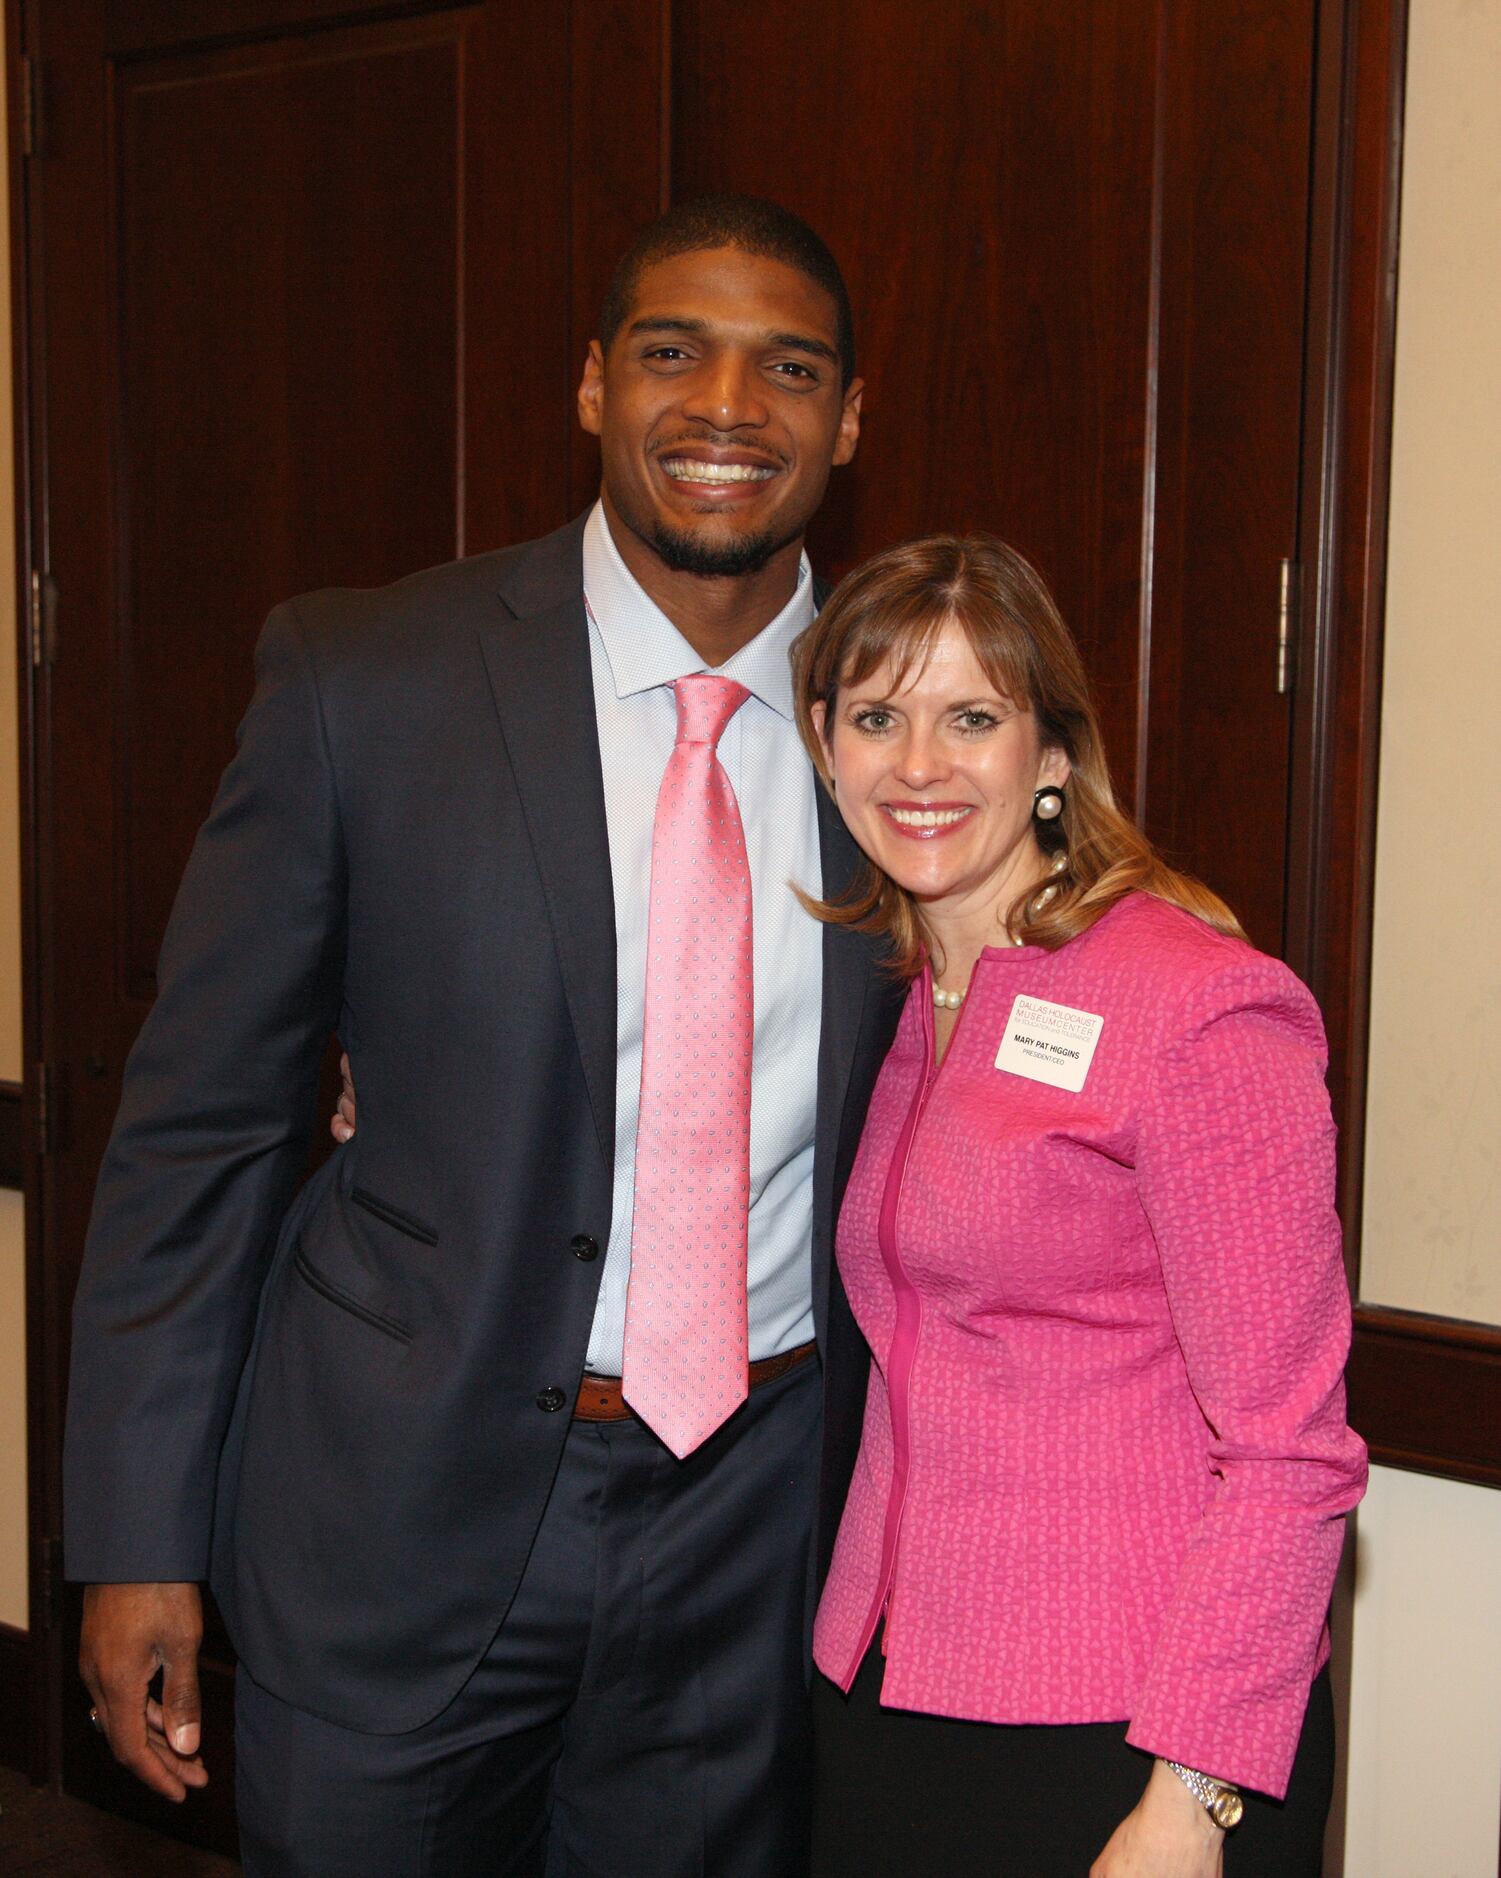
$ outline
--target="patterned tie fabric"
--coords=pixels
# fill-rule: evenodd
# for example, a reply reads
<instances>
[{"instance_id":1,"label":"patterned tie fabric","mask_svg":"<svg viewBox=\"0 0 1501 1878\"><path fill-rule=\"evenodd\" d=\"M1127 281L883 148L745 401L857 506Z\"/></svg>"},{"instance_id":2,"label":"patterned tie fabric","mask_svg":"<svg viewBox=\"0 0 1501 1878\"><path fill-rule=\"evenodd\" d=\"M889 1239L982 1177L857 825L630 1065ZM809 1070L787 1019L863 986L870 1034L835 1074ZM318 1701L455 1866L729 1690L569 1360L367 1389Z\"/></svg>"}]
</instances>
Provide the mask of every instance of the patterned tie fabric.
<instances>
[{"instance_id":1,"label":"patterned tie fabric","mask_svg":"<svg viewBox=\"0 0 1501 1878\"><path fill-rule=\"evenodd\" d=\"M676 681L677 739L660 787L653 832L641 1094L623 1368L624 1398L680 1460L697 1448L745 1399L748 1384L746 1270L753 1009L751 882L738 804L715 750L728 721L751 694L734 680L699 673Z\"/></svg>"}]
</instances>

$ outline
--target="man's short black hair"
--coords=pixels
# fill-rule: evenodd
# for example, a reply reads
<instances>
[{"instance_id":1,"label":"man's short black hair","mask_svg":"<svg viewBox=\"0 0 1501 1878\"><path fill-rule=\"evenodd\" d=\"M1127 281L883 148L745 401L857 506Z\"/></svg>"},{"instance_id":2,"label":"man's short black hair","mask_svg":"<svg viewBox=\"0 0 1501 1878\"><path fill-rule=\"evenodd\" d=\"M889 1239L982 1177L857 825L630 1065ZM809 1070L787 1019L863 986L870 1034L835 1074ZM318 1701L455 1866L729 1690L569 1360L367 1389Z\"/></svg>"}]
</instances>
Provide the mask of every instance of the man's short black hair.
<instances>
[{"instance_id":1,"label":"man's short black hair","mask_svg":"<svg viewBox=\"0 0 1501 1878\"><path fill-rule=\"evenodd\" d=\"M719 248L732 248L751 255L776 260L803 273L833 298L843 387L847 389L854 375L855 345L853 318L845 282L834 256L819 235L800 217L772 201L747 195L716 194L691 198L673 206L638 235L617 266L605 294L600 317L599 341L606 354L629 314L643 273L654 264L681 254Z\"/></svg>"}]
</instances>

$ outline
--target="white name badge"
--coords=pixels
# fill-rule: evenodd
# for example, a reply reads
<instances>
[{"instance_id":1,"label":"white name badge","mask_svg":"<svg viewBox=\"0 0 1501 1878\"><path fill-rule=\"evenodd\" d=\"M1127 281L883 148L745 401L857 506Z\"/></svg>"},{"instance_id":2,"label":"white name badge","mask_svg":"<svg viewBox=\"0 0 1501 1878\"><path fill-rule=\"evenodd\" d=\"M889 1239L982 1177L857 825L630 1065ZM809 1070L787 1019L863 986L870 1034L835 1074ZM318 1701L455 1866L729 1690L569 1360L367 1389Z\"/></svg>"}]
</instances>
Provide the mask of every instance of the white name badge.
<instances>
[{"instance_id":1,"label":"white name badge","mask_svg":"<svg viewBox=\"0 0 1501 1878\"><path fill-rule=\"evenodd\" d=\"M1020 994L1014 1001L995 1064L997 1069L1074 1092L1082 1091L1103 1026L1104 1017Z\"/></svg>"}]
</instances>

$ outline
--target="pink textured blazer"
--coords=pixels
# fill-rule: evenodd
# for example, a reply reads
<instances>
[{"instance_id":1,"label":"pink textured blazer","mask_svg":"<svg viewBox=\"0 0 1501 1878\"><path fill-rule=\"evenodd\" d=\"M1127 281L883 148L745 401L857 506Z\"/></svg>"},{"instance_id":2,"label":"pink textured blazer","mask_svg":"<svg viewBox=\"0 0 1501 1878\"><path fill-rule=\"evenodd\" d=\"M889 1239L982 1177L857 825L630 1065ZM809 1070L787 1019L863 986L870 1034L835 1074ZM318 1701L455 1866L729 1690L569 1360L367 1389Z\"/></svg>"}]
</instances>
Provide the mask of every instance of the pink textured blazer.
<instances>
[{"instance_id":1,"label":"pink textured blazer","mask_svg":"<svg viewBox=\"0 0 1501 1878\"><path fill-rule=\"evenodd\" d=\"M916 981L878 1084L842 1213L837 1251L844 1282L875 1357L861 1450L814 1636L819 1668L847 1689L885 1614L884 1704L995 1723L1128 1720L1135 1746L1282 1797L1312 1678L1329 1654L1325 1616L1347 1512L1364 1488L1365 1447L1346 1425L1343 1380L1351 1320L1333 1200L1333 1142L1321 1021L1312 997L1285 967L1152 896L1136 894L1060 950L988 948L978 964L946 1056L935 1070L930 977ZM1077 1080L1095 1029L1094 1054L1076 1091L1040 1077Z\"/></svg>"}]
</instances>

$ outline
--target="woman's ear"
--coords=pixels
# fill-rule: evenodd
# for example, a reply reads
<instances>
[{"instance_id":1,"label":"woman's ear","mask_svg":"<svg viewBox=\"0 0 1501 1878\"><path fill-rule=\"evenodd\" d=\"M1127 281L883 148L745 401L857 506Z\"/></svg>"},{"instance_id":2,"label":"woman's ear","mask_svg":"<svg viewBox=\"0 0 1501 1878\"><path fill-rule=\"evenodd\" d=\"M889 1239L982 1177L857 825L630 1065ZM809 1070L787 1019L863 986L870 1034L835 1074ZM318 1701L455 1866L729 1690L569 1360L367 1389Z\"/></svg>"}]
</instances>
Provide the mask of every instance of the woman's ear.
<instances>
[{"instance_id":1,"label":"woman's ear","mask_svg":"<svg viewBox=\"0 0 1501 1878\"><path fill-rule=\"evenodd\" d=\"M820 699L813 702L809 708L810 720L820 743L827 744L825 729L827 710L824 700Z\"/></svg>"},{"instance_id":2,"label":"woman's ear","mask_svg":"<svg viewBox=\"0 0 1501 1878\"><path fill-rule=\"evenodd\" d=\"M1065 752L1058 746L1051 746L1044 750L1038 773L1038 787L1054 786L1065 789L1071 774L1071 765Z\"/></svg>"}]
</instances>

